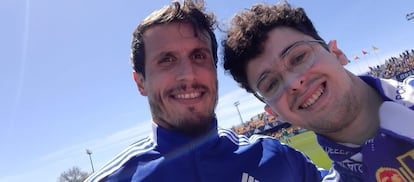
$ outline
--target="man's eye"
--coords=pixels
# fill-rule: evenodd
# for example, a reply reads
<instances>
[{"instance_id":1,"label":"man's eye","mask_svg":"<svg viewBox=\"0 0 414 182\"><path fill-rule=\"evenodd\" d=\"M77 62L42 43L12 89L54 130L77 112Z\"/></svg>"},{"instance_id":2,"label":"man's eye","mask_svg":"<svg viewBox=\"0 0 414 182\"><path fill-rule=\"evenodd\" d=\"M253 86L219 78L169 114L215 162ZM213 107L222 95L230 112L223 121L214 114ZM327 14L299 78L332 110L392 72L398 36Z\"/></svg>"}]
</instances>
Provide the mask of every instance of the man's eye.
<instances>
[{"instance_id":1,"label":"man's eye","mask_svg":"<svg viewBox=\"0 0 414 182\"><path fill-rule=\"evenodd\" d=\"M168 65L173 63L174 62L174 58L170 57L164 57L166 58L161 58L163 59L159 60L159 64L164 65Z\"/></svg>"},{"instance_id":2,"label":"man's eye","mask_svg":"<svg viewBox=\"0 0 414 182\"><path fill-rule=\"evenodd\" d=\"M272 92L278 89L279 83L280 82L276 79L273 79L268 85L266 91L266 92L270 93L268 92Z\"/></svg>"},{"instance_id":3,"label":"man's eye","mask_svg":"<svg viewBox=\"0 0 414 182\"><path fill-rule=\"evenodd\" d=\"M204 52L199 52L192 55L192 61L195 63L202 65L210 64L211 62L212 61L210 56Z\"/></svg>"},{"instance_id":4,"label":"man's eye","mask_svg":"<svg viewBox=\"0 0 414 182\"><path fill-rule=\"evenodd\" d=\"M292 56L289 60L289 65L292 66L296 66L301 64L305 62L306 62L307 57L307 53L305 52L301 53L302 54Z\"/></svg>"},{"instance_id":5,"label":"man's eye","mask_svg":"<svg viewBox=\"0 0 414 182\"><path fill-rule=\"evenodd\" d=\"M196 59L205 59L206 56L204 54L198 53L196 54L194 54L193 58Z\"/></svg>"},{"instance_id":6,"label":"man's eye","mask_svg":"<svg viewBox=\"0 0 414 182\"><path fill-rule=\"evenodd\" d=\"M278 79L274 78L275 79L271 79L263 80L263 81L262 85L263 89L260 89L262 93L261 94L265 96L269 96L276 92L278 90L280 83L280 81Z\"/></svg>"}]
</instances>

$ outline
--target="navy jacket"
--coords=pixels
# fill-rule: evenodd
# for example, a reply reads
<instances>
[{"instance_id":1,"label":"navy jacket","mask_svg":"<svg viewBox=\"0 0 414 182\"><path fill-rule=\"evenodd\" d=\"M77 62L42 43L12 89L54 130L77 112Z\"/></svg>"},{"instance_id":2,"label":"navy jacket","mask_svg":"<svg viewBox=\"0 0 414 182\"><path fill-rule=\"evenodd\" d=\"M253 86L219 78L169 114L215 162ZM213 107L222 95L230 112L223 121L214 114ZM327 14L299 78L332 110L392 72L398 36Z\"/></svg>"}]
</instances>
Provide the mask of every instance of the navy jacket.
<instances>
[{"instance_id":1,"label":"navy jacket","mask_svg":"<svg viewBox=\"0 0 414 182\"><path fill-rule=\"evenodd\" d=\"M211 129L210 133L202 137L195 139L182 134L164 129L154 124L152 135L130 146L108 164L88 178L85 182L96 182L100 181L111 182L143 181L158 182L168 181L185 182L248 182L288 181L291 182L308 181L313 182L322 180L322 176L326 175L327 171L316 167L304 154L286 145L279 143L279 141L271 137L254 135L249 138L237 134L230 130L222 129L217 129L217 121L214 119L214 125ZM330 179L335 179L336 172L333 171L325 178Z\"/></svg>"}]
</instances>

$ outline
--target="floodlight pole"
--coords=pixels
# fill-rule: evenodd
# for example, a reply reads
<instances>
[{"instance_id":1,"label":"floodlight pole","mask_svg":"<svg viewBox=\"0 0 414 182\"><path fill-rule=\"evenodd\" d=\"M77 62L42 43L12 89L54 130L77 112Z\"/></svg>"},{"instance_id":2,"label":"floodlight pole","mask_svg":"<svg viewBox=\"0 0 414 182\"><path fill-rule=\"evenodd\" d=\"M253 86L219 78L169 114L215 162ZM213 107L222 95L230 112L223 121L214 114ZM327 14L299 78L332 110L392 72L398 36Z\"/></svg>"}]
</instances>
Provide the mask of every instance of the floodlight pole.
<instances>
[{"instance_id":1,"label":"floodlight pole","mask_svg":"<svg viewBox=\"0 0 414 182\"><path fill-rule=\"evenodd\" d=\"M241 124L243 124L244 123L240 112L238 107L240 104L239 100L238 102L237 100L235 103L234 101L234 106L235 106L238 112L238 114L240 118Z\"/></svg>"},{"instance_id":2,"label":"floodlight pole","mask_svg":"<svg viewBox=\"0 0 414 182\"><path fill-rule=\"evenodd\" d=\"M94 172L94 168L91 156L92 155L92 151L88 149L86 149L86 152L89 156L90 161L92 169L92 172Z\"/></svg>"}]
</instances>

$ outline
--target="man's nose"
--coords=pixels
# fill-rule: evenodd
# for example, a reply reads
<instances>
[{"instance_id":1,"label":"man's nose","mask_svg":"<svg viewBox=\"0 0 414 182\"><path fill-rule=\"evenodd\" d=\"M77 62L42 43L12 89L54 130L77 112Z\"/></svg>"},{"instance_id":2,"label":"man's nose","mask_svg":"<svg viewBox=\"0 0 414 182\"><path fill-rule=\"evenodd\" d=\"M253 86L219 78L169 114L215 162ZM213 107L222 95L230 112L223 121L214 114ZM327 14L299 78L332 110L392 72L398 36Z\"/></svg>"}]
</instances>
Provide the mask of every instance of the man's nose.
<instances>
[{"instance_id":1,"label":"man's nose","mask_svg":"<svg viewBox=\"0 0 414 182\"><path fill-rule=\"evenodd\" d=\"M294 92L296 92L303 89L305 81L305 78L303 73L291 73L284 76L288 76L287 82L285 82L285 87L287 87L289 93Z\"/></svg>"},{"instance_id":2,"label":"man's nose","mask_svg":"<svg viewBox=\"0 0 414 182\"><path fill-rule=\"evenodd\" d=\"M180 64L178 65L177 70L176 79L180 81L183 80L194 80L195 78L195 71L194 66L191 61L190 59L184 59L186 60L182 60Z\"/></svg>"}]
</instances>

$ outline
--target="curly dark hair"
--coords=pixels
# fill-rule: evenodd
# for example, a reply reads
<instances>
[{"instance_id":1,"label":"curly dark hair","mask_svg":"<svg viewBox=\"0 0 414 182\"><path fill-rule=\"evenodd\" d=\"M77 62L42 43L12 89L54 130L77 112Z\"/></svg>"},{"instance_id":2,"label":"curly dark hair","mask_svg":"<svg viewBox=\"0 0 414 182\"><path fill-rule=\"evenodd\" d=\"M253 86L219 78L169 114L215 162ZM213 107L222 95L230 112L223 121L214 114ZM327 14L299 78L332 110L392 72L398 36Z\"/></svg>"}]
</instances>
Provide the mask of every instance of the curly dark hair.
<instances>
[{"instance_id":1,"label":"curly dark hair","mask_svg":"<svg viewBox=\"0 0 414 182\"><path fill-rule=\"evenodd\" d=\"M230 27L227 33L227 37L222 41L223 51L223 65L226 72L231 74L234 80L238 82L240 87L244 88L247 92L254 93L253 89L248 85L246 69L247 63L258 56L263 52L266 41L268 37L268 32L279 27L288 27L310 36L317 40L323 40L318 34L310 19L307 16L303 8L295 8L286 2L283 2L275 5L257 4L235 15L232 19Z\"/></svg>"},{"instance_id":2,"label":"curly dark hair","mask_svg":"<svg viewBox=\"0 0 414 182\"><path fill-rule=\"evenodd\" d=\"M211 41L212 46L213 58L217 67L217 46L218 48L217 41L214 31L217 25L216 20L214 14L205 12L204 1L198 0L194 2L191 0L184 0L182 4L178 2L172 2L172 4L166 6L152 13L138 25L133 34L133 37L131 45L131 57L130 57L134 71L143 75L145 79L145 44L143 38L144 32L150 28L157 25L166 24L174 22L184 22L189 23L193 26L195 36L199 36L203 34L202 32L205 31L207 32Z\"/></svg>"}]
</instances>

